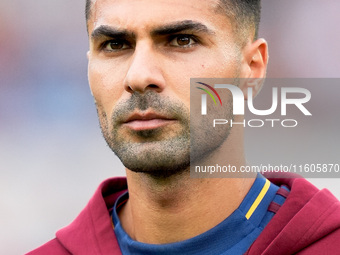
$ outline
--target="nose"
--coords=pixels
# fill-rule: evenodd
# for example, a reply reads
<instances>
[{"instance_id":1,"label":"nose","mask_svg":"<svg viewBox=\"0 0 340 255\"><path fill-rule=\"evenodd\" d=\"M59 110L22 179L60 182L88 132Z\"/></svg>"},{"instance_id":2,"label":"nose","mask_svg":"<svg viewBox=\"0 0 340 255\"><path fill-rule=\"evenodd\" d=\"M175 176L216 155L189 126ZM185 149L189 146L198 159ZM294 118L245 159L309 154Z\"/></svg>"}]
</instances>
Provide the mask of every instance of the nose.
<instances>
[{"instance_id":1,"label":"nose","mask_svg":"<svg viewBox=\"0 0 340 255\"><path fill-rule=\"evenodd\" d=\"M124 84L125 90L131 93L136 92L144 93L147 90L153 90L157 92L161 92L164 88L164 83L165 83L162 72L160 64L159 57L155 51L150 46L146 45L141 45L138 47L136 46L134 53L132 56L131 62L125 78Z\"/></svg>"}]
</instances>

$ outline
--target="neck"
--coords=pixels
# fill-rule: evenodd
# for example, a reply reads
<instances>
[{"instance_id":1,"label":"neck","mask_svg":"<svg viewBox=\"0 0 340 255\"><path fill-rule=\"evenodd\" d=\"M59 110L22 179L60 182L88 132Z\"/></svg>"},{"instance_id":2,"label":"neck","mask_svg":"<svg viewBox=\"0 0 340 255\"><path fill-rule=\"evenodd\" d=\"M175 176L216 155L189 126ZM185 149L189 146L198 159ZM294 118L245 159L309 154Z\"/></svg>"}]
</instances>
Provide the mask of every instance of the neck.
<instances>
[{"instance_id":1,"label":"neck","mask_svg":"<svg viewBox=\"0 0 340 255\"><path fill-rule=\"evenodd\" d=\"M129 236L136 241L153 244L162 244L182 241L194 237L203 233L216 226L230 215L239 206L253 184L255 178L205 178L201 179L195 178L191 178L189 169L179 174L163 179L156 178L144 173L137 173L127 170L127 176L129 191L129 200L119 212L119 216L122 226ZM244 165L245 161L243 155L242 146L236 146L232 152L223 155L225 162L238 166Z\"/></svg>"}]
</instances>

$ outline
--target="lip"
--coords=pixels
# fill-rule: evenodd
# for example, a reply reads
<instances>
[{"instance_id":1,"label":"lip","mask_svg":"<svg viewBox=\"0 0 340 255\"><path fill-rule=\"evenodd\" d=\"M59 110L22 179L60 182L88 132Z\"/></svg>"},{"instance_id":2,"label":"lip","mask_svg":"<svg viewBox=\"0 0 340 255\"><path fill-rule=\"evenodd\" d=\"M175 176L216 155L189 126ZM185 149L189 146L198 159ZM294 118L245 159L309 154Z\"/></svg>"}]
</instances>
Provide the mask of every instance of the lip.
<instances>
[{"instance_id":1,"label":"lip","mask_svg":"<svg viewBox=\"0 0 340 255\"><path fill-rule=\"evenodd\" d=\"M149 113L135 113L128 117L123 123L126 126L131 129L135 131L150 130L159 128L172 123L176 120L174 119L166 116L151 112L147 112Z\"/></svg>"}]
</instances>

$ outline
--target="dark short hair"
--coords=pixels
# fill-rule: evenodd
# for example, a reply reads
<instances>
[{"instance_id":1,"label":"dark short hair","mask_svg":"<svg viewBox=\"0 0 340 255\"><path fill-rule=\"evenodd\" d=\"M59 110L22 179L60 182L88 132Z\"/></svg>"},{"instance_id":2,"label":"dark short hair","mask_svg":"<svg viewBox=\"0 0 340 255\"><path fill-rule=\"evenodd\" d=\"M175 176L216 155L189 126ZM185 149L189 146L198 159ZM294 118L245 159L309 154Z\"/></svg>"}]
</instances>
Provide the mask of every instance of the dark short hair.
<instances>
[{"instance_id":1,"label":"dark short hair","mask_svg":"<svg viewBox=\"0 0 340 255\"><path fill-rule=\"evenodd\" d=\"M219 0L219 6L231 20L234 32L240 40L244 42L251 36L253 40L257 39L261 13L261 0ZM85 8L86 21L88 21L91 14L92 0L86 0L86 10Z\"/></svg>"},{"instance_id":2,"label":"dark short hair","mask_svg":"<svg viewBox=\"0 0 340 255\"><path fill-rule=\"evenodd\" d=\"M86 22L89 20L90 16L91 7L92 3L92 0L86 0L85 14L86 18Z\"/></svg>"}]
</instances>

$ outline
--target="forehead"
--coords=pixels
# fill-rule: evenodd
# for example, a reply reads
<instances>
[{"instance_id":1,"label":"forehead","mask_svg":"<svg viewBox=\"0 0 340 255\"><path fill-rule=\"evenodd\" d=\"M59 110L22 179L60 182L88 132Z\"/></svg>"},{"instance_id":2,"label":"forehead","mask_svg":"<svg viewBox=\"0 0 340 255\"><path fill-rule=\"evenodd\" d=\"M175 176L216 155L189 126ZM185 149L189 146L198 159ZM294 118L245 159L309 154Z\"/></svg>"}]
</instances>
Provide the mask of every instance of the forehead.
<instances>
[{"instance_id":1,"label":"forehead","mask_svg":"<svg viewBox=\"0 0 340 255\"><path fill-rule=\"evenodd\" d=\"M230 25L229 21L225 15L223 15L219 6L219 0L94 0L92 5L90 18L88 22L89 33L95 28L104 25L111 25L127 29L138 31L151 29L166 23L170 23L185 20L192 20L204 23L209 27L209 25L225 27Z\"/></svg>"}]
</instances>

